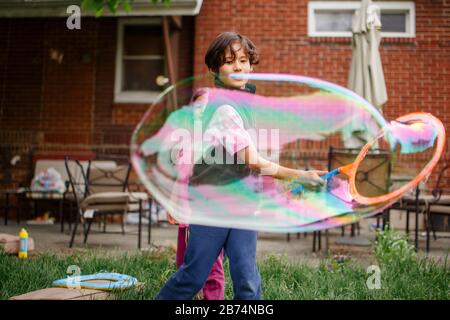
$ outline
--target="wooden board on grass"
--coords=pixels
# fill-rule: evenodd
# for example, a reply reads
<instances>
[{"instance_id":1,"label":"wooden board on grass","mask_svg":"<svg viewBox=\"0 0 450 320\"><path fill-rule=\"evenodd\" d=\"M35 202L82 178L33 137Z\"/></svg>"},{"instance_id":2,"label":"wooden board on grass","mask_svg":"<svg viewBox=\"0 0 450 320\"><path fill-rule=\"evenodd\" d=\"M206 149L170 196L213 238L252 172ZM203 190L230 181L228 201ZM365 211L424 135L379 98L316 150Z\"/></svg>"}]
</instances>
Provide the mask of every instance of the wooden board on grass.
<instances>
[{"instance_id":1,"label":"wooden board on grass","mask_svg":"<svg viewBox=\"0 0 450 320\"><path fill-rule=\"evenodd\" d=\"M108 292L104 291L88 289L77 289L59 288L55 287L53 288L47 288L34 291L30 292L17 296L11 297L10 300L104 300L108 298L109 294Z\"/></svg>"},{"instance_id":2,"label":"wooden board on grass","mask_svg":"<svg viewBox=\"0 0 450 320\"><path fill-rule=\"evenodd\" d=\"M112 292L99 290L89 289L73 289L58 287L52 287L38 290L30 292L17 296L11 297L10 300L105 300L109 298ZM92 280L91 282L99 283L110 282L107 280ZM136 286L137 288L141 288L145 286L145 284L140 282Z\"/></svg>"}]
</instances>

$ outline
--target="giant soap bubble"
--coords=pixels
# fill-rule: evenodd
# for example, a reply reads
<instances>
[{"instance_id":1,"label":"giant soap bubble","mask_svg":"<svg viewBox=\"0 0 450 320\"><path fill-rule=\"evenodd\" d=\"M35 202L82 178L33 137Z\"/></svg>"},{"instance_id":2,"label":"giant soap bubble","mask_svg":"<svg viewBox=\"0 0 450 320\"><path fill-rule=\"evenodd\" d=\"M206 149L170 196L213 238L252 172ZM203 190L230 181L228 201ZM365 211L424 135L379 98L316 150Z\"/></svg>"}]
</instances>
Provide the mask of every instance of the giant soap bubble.
<instances>
[{"instance_id":1,"label":"giant soap bubble","mask_svg":"<svg viewBox=\"0 0 450 320\"><path fill-rule=\"evenodd\" d=\"M215 87L208 76L195 77L181 81L165 90L147 112L133 133L131 151L132 163L139 177L153 197L180 223L198 224L276 232L298 232L319 230L349 224L382 211L427 177L438 161L445 144L445 133L441 122L430 114L416 113L403 116L393 121L387 121L376 108L354 93L338 85L317 79L301 76L277 74L233 74L234 78L247 78L251 84L256 86L256 93ZM326 186L313 190L303 188L298 181L274 179L270 172L256 172L245 165L241 150L250 143L255 146L261 156L280 165L297 169L337 169L327 180ZM364 147L345 151L344 156L331 159L353 139L364 139ZM388 182L393 175L401 175L405 178L394 185Z\"/></svg>"}]
</instances>

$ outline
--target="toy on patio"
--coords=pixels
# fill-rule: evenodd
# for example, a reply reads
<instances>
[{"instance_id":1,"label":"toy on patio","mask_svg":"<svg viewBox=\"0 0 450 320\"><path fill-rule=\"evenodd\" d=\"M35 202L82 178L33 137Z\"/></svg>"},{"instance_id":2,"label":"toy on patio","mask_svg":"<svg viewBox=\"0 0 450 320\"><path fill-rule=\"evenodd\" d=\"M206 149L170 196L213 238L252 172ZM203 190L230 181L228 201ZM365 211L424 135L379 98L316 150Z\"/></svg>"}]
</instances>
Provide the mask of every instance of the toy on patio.
<instances>
[{"instance_id":1,"label":"toy on patio","mask_svg":"<svg viewBox=\"0 0 450 320\"><path fill-rule=\"evenodd\" d=\"M47 212L44 213L40 215L33 219L32 219L26 221L27 225L45 225L54 224L55 218L50 216L51 213L47 211Z\"/></svg>"},{"instance_id":2,"label":"toy on patio","mask_svg":"<svg viewBox=\"0 0 450 320\"><path fill-rule=\"evenodd\" d=\"M132 163L141 180L153 196L179 222L277 232L302 232L320 230L352 223L382 211L427 178L439 160L445 144L445 131L441 122L431 114L418 112L401 116L393 121L387 121L378 110L362 98L344 87L318 79L294 75L256 74L233 74L235 78L247 78L256 88L256 93L214 87L208 82L209 76L200 76L184 80L166 89L148 111L135 130L132 139L131 151ZM252 141L262 157L291 168L325 169L326 151L331 146L342 147L353 135L354 128L361 128L361 123L366 130L358 135L365 142L352 160L341 164L326 175L327 185L319 190L304 189L297 181L284 181L273 178L270 172L254 173L245 166L242 159L232 154ZM368 166L368 155L386 152L389 157L389 170L379 174L374 168L375 176L407 172L412 178L394 189L378 188L376 179L368 183L363 169ZM223 127L223 117L231 114L232 126Z\"/></svg>"}]
</instances>

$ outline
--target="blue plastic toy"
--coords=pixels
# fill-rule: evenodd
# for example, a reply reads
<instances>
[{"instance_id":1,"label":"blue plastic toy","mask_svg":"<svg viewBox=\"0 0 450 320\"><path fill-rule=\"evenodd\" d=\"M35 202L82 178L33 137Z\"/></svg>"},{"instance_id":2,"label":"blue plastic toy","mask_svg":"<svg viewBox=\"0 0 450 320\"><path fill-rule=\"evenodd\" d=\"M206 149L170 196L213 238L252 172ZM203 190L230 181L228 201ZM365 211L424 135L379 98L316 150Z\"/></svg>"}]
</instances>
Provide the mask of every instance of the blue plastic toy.
<instances>
[{"instance_id":1,"label":"blue plastic toy","mask_svg":"<svg viewBox=\"0 0 450 320\"><path fill-rule=\"evenodd\" d=\"M94 289L107 291L118 290L125 290L137 284L138 280L132 276L116 273L95 273L97 274L88 275L74 276L61 279L53 281L52 285L58 287L72 288L75 287L89 289ZM91 282L94 280L109 280L112 282L101 282L103 283Z\"/></svg>"}]
</instances>

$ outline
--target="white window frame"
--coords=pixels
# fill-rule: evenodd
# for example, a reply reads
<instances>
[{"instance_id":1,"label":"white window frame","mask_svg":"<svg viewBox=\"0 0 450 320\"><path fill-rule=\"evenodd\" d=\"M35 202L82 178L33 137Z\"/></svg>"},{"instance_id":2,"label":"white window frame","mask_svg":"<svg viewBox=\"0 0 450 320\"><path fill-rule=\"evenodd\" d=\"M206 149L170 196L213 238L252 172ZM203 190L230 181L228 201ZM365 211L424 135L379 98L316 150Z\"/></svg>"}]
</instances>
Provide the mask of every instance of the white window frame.
<instances>
[{"instance_id":1,"label":"white window frame","mask_svg":"<svg viewBox=\"0 0 450 320\"><path fill-rule=\"evenodd\" d=\"M361 1L308 1L308 37L351 37L353 33L338 31L334 32L330 31L316 31L315 14L314 14L316 10L356 10L360 9ZM415 38L415 23L416 19L415 14L415 3L412 1L397 1L393 2L381 1L373 1L373 4L378 5L381 11L387 13L392 13L407 12L406 19L406 32L381 32L382 37L391 38Z\"/></svg>"},{"instance_id":2,"label":"white window frame","mask_svg":"<svg viewBox=\"0 0 450 320\"><path fill-rule=\"evenodd\" d=\"M147 18L136 18L128 19L126 18L118 20L117 29L116 67L115 78L114 103L151 103L155 101L162 91L122 91L122 84L121 86L123 67L123 56L124 30L126 25L162 25L162 19L158 17L149 17Z\"/></svg>"}]
</instances>

